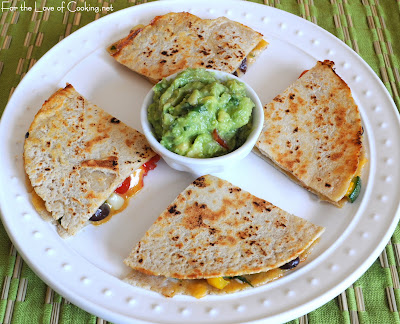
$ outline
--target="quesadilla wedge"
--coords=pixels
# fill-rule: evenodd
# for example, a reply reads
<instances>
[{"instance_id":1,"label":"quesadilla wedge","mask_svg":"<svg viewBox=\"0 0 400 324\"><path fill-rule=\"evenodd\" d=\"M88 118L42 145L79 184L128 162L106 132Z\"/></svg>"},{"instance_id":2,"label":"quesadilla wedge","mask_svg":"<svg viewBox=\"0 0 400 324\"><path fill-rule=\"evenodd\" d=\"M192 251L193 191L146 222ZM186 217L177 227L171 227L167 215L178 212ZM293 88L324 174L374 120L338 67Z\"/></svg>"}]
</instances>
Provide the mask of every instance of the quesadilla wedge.
<instances>
[{"instance_id":1,"label":"quesadilla wedge","mask_svg":"<svg viewBox=\"0 0 400 324\"><path fill-rule=\"evenodd\" d=\"M131 253L123 262L134 270L124 279L130 284L149 289L170 297L176 294L185 294L200 298L207 294L224 294L260 285L282 276L286 269L293 268L302 259L324 231L323 227L315 225L308 221L290 214L262 199L258 198L225 180L210 175L206 175L198 178L191 184L168 206L133 249Z\"/></svg>"},{"instance_id":2,"label":"quesadilla wedge","mask_svg":"<svg viewBox=\"0 0 400 324\"><path fill-rule=\"evenodd\" d=\"M264 106L264 127L256 144L255 152L265 159L296 182L315 194L321 199L340 207L348 200L354 201L360 190L362 169L366 162L363 145L363 130L360 114L349 87L333 70L334 63L326 60L318 63L312 68L304 73L290 86L269 103Z\"/></svg>"},{"instance_id":3,"label":"quesadilla wedge","mask_svg":"<svg viewBox=\"0 0 400 324\"><path fill-rule=\"evenodd\" d=\"M113 193L118 186L133 173L156 155L151 149L143 135L88 101L75 90L69 83L65 88L56 91L43 105L36 115L26 135L24 146L24 167L34 191L36 199L43 200L43 205L36 208L42 217L55 223L61 236L68 236L73 235L86 225L99 208Z\"/></svg>"},{"instance_id":4,"label":"quesadilla wedge","mask_svg":"<svg viewBox=\"0 0 400 324\"><path fill-rule=\"evenodd\" d=\"M267 47L268 43L263 39L263 35L247 26L224 17L220 17L216 19L202 19L192 14L185 12L171 13L154 18L148 26L139 25L132 29L129 35L109 47L109 52L118 62L149 79L151 82L155 83L170 75L181 71L187 68L204 68L220 70L225 72L239 74L245 73L248 65L253 63L258 55Z\"/></svg>"}]
</instances>

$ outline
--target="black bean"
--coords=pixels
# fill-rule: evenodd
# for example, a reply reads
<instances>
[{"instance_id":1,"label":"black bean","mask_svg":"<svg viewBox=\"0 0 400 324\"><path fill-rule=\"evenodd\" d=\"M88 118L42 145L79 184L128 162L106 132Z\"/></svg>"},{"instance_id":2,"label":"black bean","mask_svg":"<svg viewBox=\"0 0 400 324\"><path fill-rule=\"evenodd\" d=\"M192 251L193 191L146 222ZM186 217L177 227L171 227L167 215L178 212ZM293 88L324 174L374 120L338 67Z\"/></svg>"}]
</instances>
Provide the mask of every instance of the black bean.
<instances>
[{"instance_id":1,"label":"black bean","mask_svg":"<svg viewBox=\"0 0 400 324\"><path fill-rule=\"evenodd\" d=\"M239 68L241 72L246 73L247 69L247 58L244 58Z\"/></svg>"},{"instance_id":2,"label":"black bean","mask_svg":"<svg viewBox=\"0 0 400 324\"><path fill-rule=\"evenodd\" d=\"M300 262L300 260L298 256L296 259L292 260L285 264L280 267L280 269L288 270L289 269L295 268Z\"/></svg>"},{"instance_id":3,"label":"black bean","mask_svg":"<svg viewBox=\"0 0 400 324\"><path fill-rule=\"evenodd\" d=\"M25 138L28 138L29 136L29 132L27 132L26 131Z\"/></svg>"},{"instance_id":4,"label":"black bean","mask_svg":"<svg viewBox=\"0 0 400 324\"><path fill-rule=\"evenodd\" d=\"M93 221L98 221L102 220L108 216L110 212L111 208L110 207L107 203L103 203L97 210L93 216L88 220Z\"/></svg>"}]
</instances>

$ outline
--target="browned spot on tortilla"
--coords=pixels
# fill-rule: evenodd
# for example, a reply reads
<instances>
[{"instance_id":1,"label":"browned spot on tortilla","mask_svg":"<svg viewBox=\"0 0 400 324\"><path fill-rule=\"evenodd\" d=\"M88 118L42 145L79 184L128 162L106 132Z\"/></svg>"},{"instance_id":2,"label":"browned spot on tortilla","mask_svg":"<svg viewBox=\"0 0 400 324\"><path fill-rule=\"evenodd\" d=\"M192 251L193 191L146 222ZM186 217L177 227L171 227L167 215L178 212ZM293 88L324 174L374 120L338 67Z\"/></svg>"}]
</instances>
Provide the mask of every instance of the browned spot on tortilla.
<instances>
[{"instance_id":1,"label":"browned spot on tortilla","mask_svg":"<svg viewBox=\"0 0 400 324\"><path fill-rule=\"evenodd\" d=\"M177 211L177 207L175 203L174 205L169 206L167 210L170 215L178 215L182 213L178 210Z\"/></svg>"},{"instance_id":2,"label":"browned spot on tortilla","mask_svg":"<svg viewBox=\"0 0 400 324\"><path fill-rule=\"evenodd\" d=\"M281 96L277 95L279 96L276 96L273 100L277 102L281 102L280 103L284 102L284 100Z\"/></svg>"},{"instance_id":3,"label":"browned spot on tortilla","mask_svg":"<svg viewBox=\"0 0 400 324\"><path fill-rule=\"evenodd\" d=\"M193 185L197 187L202 188L206 187L206 184L204 176L202 177L197 178L194 182L193 180Z\"/></svg>"},{"instance_id":4,"label":"browned spot on tortilla","mask_svg":"<svg viewBox=\"0 0 400 324\"><path fill-rule=\"evenodd\" d=\"M343 156L343 152L337 152L332 154L331 153L330 159L334 161L338 160Z\"/></svg>"},{"instance_id":5,"label":"browned spot on tortilla","mask_svg":"<svg viewBox=\"0 0 400 324\"><path fill-rule=\"evenodd\" d=\"M128 44L129 44L131 40L135 38L143 29L142 28L138 28L136 29L131 31L129 35L125 38L120 41L115 45L117 49L114 53L110 54L113 56L118 56L118 55L122 48L123 48Z\"/></svg>"},{"instance_id":6,"label":"browned spot on tortilla","mask_svg":"<svg viewBox=\"0 0 400 324\"><path fill-rule=\"evenodd\" d=\"M196 206L196 204L192 206L189 206L185 209L184 214L185 215L182 221L182 225L186 228L190 230L193 230L199 228L206 227L210 227L203 221L206 219L211 219L217 218L219 217L218 213L214 213L209 211L209 210L200 209L198 203Z\"/></svg>"},{"instance_id":7,"label":"browned spot on tortilla","mask_svg":"<svg viewBox=\"0 0 400 324\"><path fill-rule=\"evenodd\" d=\"M236 242L237 242L235 238L231 236L219 236L217 242L216 240L215 244L231 246L235 246Z\"/></svg>"},{"instance_id":8,"label":"browned spot on tortilla","mask_svg":"<svg viewBox=\"0 0 400 324\"><path fill-rule=\"evenodd\" d=\"M290 101L289 106L290 109L289 109L291 113L296 114L298 112L299 108L299 104L293 101Z\"/></svg>"},{"instance_id":9,"label":"browned spot on tortilla","mask_svg":"<svg viewBox=\"0 0 400 324\"><path fill-rule=\"evenodd\" d=\"M271 211L272 205L266 201L262 199L255 197L254 198L252 201L252 204L256 212L262 213L266 211Z\"/></svg>"},{"instance_id":10,"label":"browned spot on tortilla","mask_svg":"<svg viewBox=\"0 0 400 324\"><path fill-rule=\"evenodd\" d=\"M93 193L95 192L89 192L89 193L85 195L85 198L90 199L94 199L98 197Z\"/></svg>"},{"instance_id":11,"label":"browned spot on tortilla","mask_svg":"<svg viewBox=\"0 0 400 324\"><path fill-rule=\"evenodd\" d=\"M102 160L98 160L90 159L92 160L83 161L81 164L82 167L95 167L109 169L113 170L117 170L118 168L118 158L115 156L111 156L107 158Z\"/></svg>"},{"instance_id":12,"label":"browned spot on tortilla","mask_svg":"<svg viewBox=\"0 0 400 324\"><path fill-rule=\"evenodd\" d=\"M276 228L282 227L285 228L286 226L286 225L283 221L277 220L276 220L274 224Z\"/></svg>"}]
</instances>

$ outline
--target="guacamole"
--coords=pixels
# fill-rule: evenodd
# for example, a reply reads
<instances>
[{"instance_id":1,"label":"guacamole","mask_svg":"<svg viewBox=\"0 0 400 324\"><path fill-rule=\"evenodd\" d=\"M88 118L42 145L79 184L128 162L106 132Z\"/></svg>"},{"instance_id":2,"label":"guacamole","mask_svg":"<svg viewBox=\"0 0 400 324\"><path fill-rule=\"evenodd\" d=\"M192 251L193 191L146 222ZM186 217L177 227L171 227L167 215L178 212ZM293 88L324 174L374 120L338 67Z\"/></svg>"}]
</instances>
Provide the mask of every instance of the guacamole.
<instances>
[{"instance_id":1,"label":"guacamole","mask_svg":"<svg viewBox=\"0 0 400 324\"><path fill-rule=\"evenodd\" d=\"M153 102L148 109L148 119L153 128L154 135L161 144L169 150L183 156L199 158L206 158L220 156L233 151L244 143L252 129L252 112L255 105L246 93L244 84L234 79L219 81L212 72L202 69L187 69L178 74L176 78L172 80L164 79L155 86Z\"/></svg>"}]
</instances>

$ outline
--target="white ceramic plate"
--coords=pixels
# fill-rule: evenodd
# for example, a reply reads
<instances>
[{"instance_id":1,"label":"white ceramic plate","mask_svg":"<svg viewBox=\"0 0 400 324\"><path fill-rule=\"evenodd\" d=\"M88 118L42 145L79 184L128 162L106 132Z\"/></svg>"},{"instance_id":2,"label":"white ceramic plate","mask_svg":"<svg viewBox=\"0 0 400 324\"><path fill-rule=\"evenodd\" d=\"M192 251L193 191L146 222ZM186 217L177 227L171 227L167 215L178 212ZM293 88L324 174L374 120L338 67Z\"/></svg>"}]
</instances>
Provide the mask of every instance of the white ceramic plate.
<instances>
[{"instance_id":1,"label":"white ceramic plate","mask_svg":"<svg viewBox=\"0 0 400 324\"><path fill-rule=\"evenodd\" d=\"M382 250L393 232L399 218L400 176L400 134L399 117L391 98L378 78L362 59L335 37L315 25L290 14L263 5L237 1L162 1L137 6L111 14L82 28L57 45L35 64L16 89L2 117L0 133L0 155L3 161L0 173L2 220L11 239L28 264L43 280L71 302L96 315L117 323L132 322L181 323L284 322L313 310L338 295L367 270ZM129 270L121 262L167 204L195 178L191 175L171 170L163 162L145 178L145 187L130 203L129 208L102 226L88 226L75 237L68 240L61 240L51 225L42 221L33 208L26 188L22 160L24 135L40 106L55 90L69 82L84 96L131 126L140 129L139 110L141 102L152 84L117 63L106 53L105 48L114 41L126 35L131 27L139 23L147 23L155 16L170 11L188 11L204 18L224 16L243 23L263 33L270 44L268 48L248 71L244 78L258 93L262 102L266 103L296 79L304 69L312 67L317 60L329 59L336 62L336 71L350 86L361 111L369 160L362 178L364 185L360 198L353 204L347 204L342 210L321 202L254 155L248 156L241 165L219 176L226 179L290 212L326 227L326 232L307 262L285 277L262 287L226 296L212 296L197 300L191 297L179 296L168 299L158 294L126 285L121 279Z\"/></svg>"}]
</instances>

